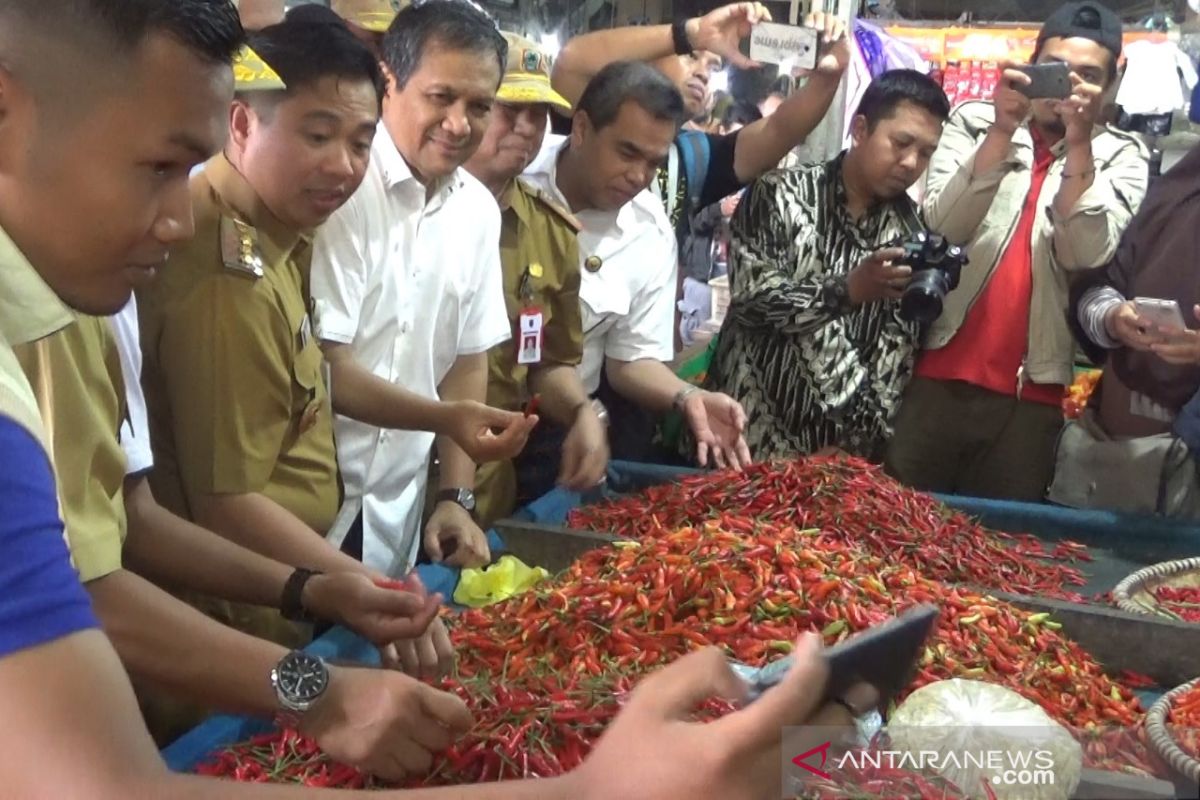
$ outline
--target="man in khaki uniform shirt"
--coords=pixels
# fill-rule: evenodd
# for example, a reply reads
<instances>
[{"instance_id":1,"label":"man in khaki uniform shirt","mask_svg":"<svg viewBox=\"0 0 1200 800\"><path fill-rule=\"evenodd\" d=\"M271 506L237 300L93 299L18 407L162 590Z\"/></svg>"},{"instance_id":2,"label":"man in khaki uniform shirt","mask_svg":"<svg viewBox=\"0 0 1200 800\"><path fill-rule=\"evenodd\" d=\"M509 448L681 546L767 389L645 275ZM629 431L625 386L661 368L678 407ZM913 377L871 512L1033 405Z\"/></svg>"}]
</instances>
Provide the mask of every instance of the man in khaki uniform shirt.
<instances>
[{"instance_id":1,"label":"man in khaki uniform shirt","mask_svg":"<svg viewBox=\"0 0 1200 800\"><path fill-rule=\"evenodd\" d=\"M579 295L580 277L577 237L580 227L570 212L518 177L541 149L551 105L568 112L571 105L550 87L551 58L532 41L507 32L508 58L491 124L477 151L465 167L494 193L502 210L501 256L505 302L513 333L512 339L489 350L488 405L513 410L526 406L534 395L539 396L539 408L552 423L568 430L560 482L575 490L590 488L602 478L608 459L606 432L598 412L589 401L575 370L582 358L583 336ZM477 480L478 516L484 527L512 512L521 494L513 462L499 462L481 467ZM527 452L519 461L537 456Z\"/></svg>"},{"instance_id":2,"label":"man in khaki uniform shirt","mask_svg":"<svg viewBox=\"0 0 1200 800\"><path fill-rule=\"evenodd\" d=\"M323 356L311 333L306 301L311 230L356 187L366 163L363 154L352 172L340 171L359 140L369 144L378 113L379 79L374 59L344 31L292 21L254 37L267 62L279 59L301 84L285 95L278 80L275 86L244 83L234 108L231 137L226 153L212 158L190 182L196 236L172 250L167 271L139 293L145 387L156 466L150 483L166 508L266 556L313 570L373 573L323 539L339 509L339 485L329 398L322 372ZM190 599L216 619L259 636L291 645L296 633L269 609L199 597ZM399 655L386 648L385 657L401 657L413 671L449 660L453 653L441 623L435 621L426 639L401 644ZM314 151L297 129L326 136L329 141ZM256 175L262 195L242 173ZM275 198L279 212L269 209L265 195ZM328 121L340 104L344 118ZM295 64L307 50L310 63ZM249 82L256 71L239 70Z\"/></svg>"},{"instance_id":3,"label":"man in khaki uniform shirt","mask_svg":"<svg viewBox=\"0 0 1200 800\"><path fill-rule=\"evenodd\" d=\"M319 345L313 340L305 302L309 238L275 219L223 154L209 161L191 185L197 236L171 253L169 271L139 295L147 392L156 465L151 484L166 506L189 519L200 519L197 506L205 495L261 493L322 535L331 526L338 507L338 480L331 419Z\"/></svg>"},{"instance_id":4,"label":"man in khaki uniform shirt","mask_svg":"<svg viewBox=\"0 0 1200 800\"><path fill-rule=\"evenodd\" d=\"M74 323L48 337L13 348L18 360L34 390L50 441L55 468L60 478L60 503L72 558L84 584L122 569L122 548L128 531L124 505L125 457L119 441L119 427L126 414L124 387L120 362L111 327L106 319L78 314Z\"/></svg>"}]
</instances>

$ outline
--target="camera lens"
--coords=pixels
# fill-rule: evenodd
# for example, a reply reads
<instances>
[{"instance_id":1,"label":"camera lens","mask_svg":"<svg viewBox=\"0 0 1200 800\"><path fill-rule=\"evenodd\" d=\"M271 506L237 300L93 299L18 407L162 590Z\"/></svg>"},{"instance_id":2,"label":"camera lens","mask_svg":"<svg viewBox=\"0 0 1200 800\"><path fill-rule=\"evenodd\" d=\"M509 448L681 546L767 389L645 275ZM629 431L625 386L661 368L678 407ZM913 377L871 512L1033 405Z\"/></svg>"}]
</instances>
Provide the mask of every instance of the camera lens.
<instances>
[{"instance_id":1,"label":"camera lens","mask_svg":"<svg viewBox=\"0 0 1200 800\"><path fill-rule=\"evenodd\" d=\"M925 324L931 323L941 315L943 308L943 301L949 289L946 273L942 269L932 268L917 272L901 297L901 318Z\"/></svg>"}]
</instances>

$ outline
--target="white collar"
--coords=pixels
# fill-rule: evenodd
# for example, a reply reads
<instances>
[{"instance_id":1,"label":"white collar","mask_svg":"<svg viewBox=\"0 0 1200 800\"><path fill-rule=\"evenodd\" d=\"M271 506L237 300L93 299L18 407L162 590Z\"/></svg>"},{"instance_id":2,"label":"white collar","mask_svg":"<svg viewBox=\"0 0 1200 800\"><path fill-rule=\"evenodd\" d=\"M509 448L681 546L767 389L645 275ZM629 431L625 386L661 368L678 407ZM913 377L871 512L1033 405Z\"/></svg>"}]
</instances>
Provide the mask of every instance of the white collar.
<instances>
[{"instance_id":1,"label":"white collar","mask_svg":"<svg viewBox=\"0 0 1200 800\"><path fill-rule=\"evenodd\" d=\"M571 208L557 183L557 169L560 157L569 145L569 137L557 135L547 135L541 151L524 174L535 179L554 199L574 214L585 230L596 227L603 227L606 234L610 230L619 236L632 232L645 215L646 209L640 205L648 199L655 204L658 200L646 189L616 211L585 210L581 211ZM653 213L648 216L653 220Z\"/></svg>"},{"instance_id":2,"label":"white collar","mask_svg":"<svg viewBox=\"0 0 1200 800\"><path fill-rule=\"evenodd\" d=\"M385 188L391 190L410 181L419 185L423 193L427 187L418 181L411 168L399 151L385 125L380 121L373 141L372 156L379 163ZM430 200L438 198L444 199L463 185L462 170L461 166L447 177L439 180Z\"/></svg>"}]
</instances>

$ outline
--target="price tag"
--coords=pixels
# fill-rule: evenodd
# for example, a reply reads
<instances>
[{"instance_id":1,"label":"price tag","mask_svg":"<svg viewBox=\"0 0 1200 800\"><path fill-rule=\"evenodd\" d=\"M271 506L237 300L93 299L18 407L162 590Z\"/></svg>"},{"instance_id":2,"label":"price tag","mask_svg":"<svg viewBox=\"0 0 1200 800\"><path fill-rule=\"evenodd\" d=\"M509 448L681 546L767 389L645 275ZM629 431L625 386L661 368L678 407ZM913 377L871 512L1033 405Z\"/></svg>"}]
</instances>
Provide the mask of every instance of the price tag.
<instances>
[{"instance_id":1,"label":"price tag","mask_svg":"<svg viewBox=\"0 0 1200 800\"><path fill-rule=\"evenodd\" d=\"M786 65L789 69L796 68L811 70L816 66L820 33L814 29L777 23L763 22L754 26L751 33L750 48L750 58L756 61L781 65Z\"/></svg>"}]
</instances>

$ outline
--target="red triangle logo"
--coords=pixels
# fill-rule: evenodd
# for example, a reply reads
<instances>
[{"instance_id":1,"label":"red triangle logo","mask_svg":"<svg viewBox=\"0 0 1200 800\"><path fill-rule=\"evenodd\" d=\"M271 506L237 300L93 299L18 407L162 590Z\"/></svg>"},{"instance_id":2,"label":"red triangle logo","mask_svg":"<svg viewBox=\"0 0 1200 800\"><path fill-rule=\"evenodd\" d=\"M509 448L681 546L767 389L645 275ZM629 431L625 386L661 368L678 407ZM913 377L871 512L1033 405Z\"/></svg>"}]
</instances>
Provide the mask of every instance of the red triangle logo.
<instances>
[{"instance_id":1,"label":"red triangle logo","mask_svg":"<svg viewBox=\"0 0 1200 800\"><path fill-rule=\"evenodd\" d=\"M797 756L792 759L792 763L826 780L831 780L831 775L823 770L828 758L828 752L831 746L831 741L828 741L823 744ZM805 762L815 754L820 754L820 768L811 765Z\"/></svg>"}]
</instances>

